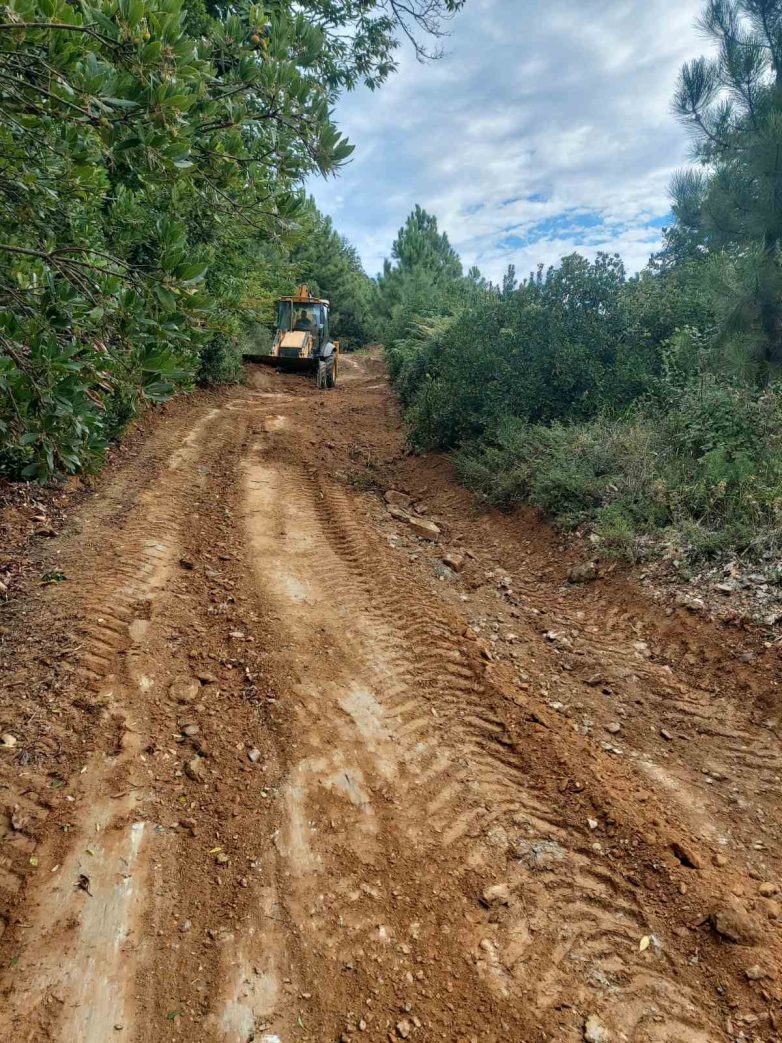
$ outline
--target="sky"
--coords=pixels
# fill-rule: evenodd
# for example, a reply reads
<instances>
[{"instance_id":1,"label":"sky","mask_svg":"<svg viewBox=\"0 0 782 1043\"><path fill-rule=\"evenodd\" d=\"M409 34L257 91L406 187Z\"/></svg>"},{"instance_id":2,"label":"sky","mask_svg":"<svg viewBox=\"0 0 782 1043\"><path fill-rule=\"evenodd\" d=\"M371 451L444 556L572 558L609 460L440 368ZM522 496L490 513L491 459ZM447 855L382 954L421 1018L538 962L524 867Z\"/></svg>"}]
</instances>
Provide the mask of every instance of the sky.
<instances>
[{"instance_id":1,"label":"sky","mask_svg":"<svg viewBox=\"0 0 782 1043\"><path fill-rule=\"evenodd\" d=\"M706 44L694 26L703 0L468 0L465 9L451 22L443 59L422 66L407 49L400 52L400 69L379 91L357 90L338 102L335 120L357 148L350 162L337 177L309 185L319 205L357 248L369 275L378 274L398 230L417 202L433 213L468 267L475 264L495 282L512 262L521 276L576 250L592 257L599 250L621 253L630 272L640 269L659 244L662 226L671 221L668 187L673 172L688 162L689 137L671 113L671 99L681 62L704 53Z\"/></svg>"}]
</instances>

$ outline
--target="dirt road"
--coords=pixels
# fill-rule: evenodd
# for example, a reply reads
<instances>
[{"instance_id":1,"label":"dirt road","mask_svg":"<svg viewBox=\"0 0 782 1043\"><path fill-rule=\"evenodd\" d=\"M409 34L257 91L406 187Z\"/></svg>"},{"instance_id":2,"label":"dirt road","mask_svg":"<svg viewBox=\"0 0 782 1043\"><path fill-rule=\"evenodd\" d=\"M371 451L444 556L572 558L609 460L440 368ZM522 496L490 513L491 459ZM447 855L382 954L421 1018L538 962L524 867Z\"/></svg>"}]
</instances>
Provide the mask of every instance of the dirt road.
<instances>
[{"instance_id":1,"label":"dirt road","mask_svg":"<svg viewBox=\"0 0 782 1043\"><path fill-rule=\"evenodd\" d=\"M565 582L575 558L534 518L479 514L442 459L406 455L401 425L378 358L347 359L341 385L324 395L303 378L252 369L247 387L179 401L104 476L58 538L39 542L35 575L2 613L0 724L10 738L0 747L1 1039L17 1041L294 1043L354 1040L688 1043L782 1040L779 974L782 964L779 646L666 605L619 571L583 586ZM382 498L389 488L407 495L442 532L427 540Z\"/></svg>"}]
</instances>

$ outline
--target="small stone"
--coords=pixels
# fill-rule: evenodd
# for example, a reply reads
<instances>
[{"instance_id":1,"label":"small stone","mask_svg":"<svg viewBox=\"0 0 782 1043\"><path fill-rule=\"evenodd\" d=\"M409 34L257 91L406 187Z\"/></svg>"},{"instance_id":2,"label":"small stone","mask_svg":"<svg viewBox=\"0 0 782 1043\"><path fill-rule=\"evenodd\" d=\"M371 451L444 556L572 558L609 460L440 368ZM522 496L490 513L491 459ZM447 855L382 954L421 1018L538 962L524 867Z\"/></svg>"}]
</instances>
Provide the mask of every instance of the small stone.
<instances>
[{"instance_id":1,"label":"small stone","mask_svg":"<svg viewBox=\"0 0 782 1043\"><path fill-rule=\"evenodd\" d=\"M409 516L406 520L408 525L418 536L431 541L437 540L441 536L441 531L438 525L427 519L415 516Z\"/></svg>"},{"instance_id":2,"label":"small stone","mask_svg":"<svg viewBox=\"0 0 782 1043\"><path fill-rule=\"evenodd\" d=\"M596 561L591 561L572 567L568 574L568 581L572 584L586 583L594 581L598 578L598 569Z\"/></svg>"},{"instance_id":3,"label":"small stone","mask_svg":"<svg viewBox=\"0 0 782 1043\"><path fill-rule=\"evenodd\" d=\"M762 899L761 902L762 907L766 914L766 916L769 920L776 921L782 919L782 906L778 901L771 899Z\"/></svg>"},{"instance_id":4,"label":"small stone","mask_svg":"<svg viewBox=\"0 0 782 1043\"><path fill-rule=\"evenodd\" d=\"M587 1018L584 1027L584 1038L587 1043L609 1043L610 1037L608 1031L596 1016L592 1015Z\"/></svg>"},{"instance_id":5,"label":"small stone","mask_svg":"<svg viewBox=\"0 0 782 1043\"><path fill-rule=\"evenodd\" d=\"M180 729L182 734L188 737L192 737L197 736L200 732L200 728L198 724L194 723L185 723Z\"/></svg>"},{"instance_id":6,"label":"small stone","mask_svg":"<svg viewBox=\"0 0 782 1043\"><path fill-rule=\"evenodd\" d=\"M661 737L667 741L673 741L673 736L670 732L663 728L660 728L660 733Z\"/></svg>"},{"instance_id":7,"label":"small stone","mask_svg":"<svg viewBox=\"0 0 782 1043\"><path fill-rule=\"evenodd\" d=\"M763 897L769 898L775 896L779 891L779 885L768 881L761 884L759 888L759 894Z\"/></svg>"},{"instance_id":8,"label":"small stone","mask_svg":"<svg viewBox=\"0 0 782 1043\"><path fill-rule=\"evenodd\" d=\"M482 902L487 908L500 905L509 906L511 894L508 883L500 883L487 887L482 894Z\"/></svg>"},{"instance_id":9,"label":"small stone","mask_svg":"<svg viewBox=\"0 0 782 1043\"><path fill-rule=\"evenodd\" d=\"M15 748L18 744L18 738L9 732L4 733L0 734L0 747L7 749Z\"/></svg>"},{"instance_id":10,"label":"small stone","mask_svg":"<svg viewBox=\"0 0 782 1043\"><path fill-rule=\"evenodd\" d=\"M255 764L259 762L262 755L260 750L256 748L251 748L248 752L247 756L251 763Z\"/></svg>"},{"instance_id":11,"label":"small stone","mask_svg":"<svg viewBox=\"0 0 782 1043\"><path fill-rule=\"evenodd\" d=\"M406 1039L409 1037L412 1030L412 1023L407 1019L402 1019L396 1026L396 1031L399 1038Z\"/></svg>"},{"instance_id":12,"label":"small stone","mask_svg":"<svg viewBox=\"0 0 782 1043\"><path fill-rule=\"evenodd\" d=\"M716 867L722 868L727 865L729 860L727 856L719 853L714 855L713 862Z\"/></svg>"},{"instance_id":13,"label":"small stone","mask_svg":"<svg viewBox=\"0 0 782 1043\"><path fill-rule=\"evenodd\" d=\"M182 933L186 933L191 930L192 924L189 919L185 919L179 926L179 931Z\"/></svg>"},{"instance_id":14,"label":"small stone","mask_svg":"<svg viewBox=\"0 0 782 1043\"><path fill-rule=\"evenodd\" d=\"M618 722L610 722L606 727L607 731L612 734L618 734L621 730L621 724Z\"/></svg>"},{"instance_id":15,"label":"small stone","mask_svg":"<svg viewBox=\"0 0 782 1043\"><path fill-rule=\"evenodd\" d=\"M388 504L403 508L409 508L413 502L409 495L398 490L389 489L384 492L384 501Z\"/></svg>"},{"instance_id":16,"label":"small stone","mask_svg":"<svg viewBox=\"0 0 782 1043\"><path fill-rule=\"evenodd\" d=\"M195 674L196 678L203 684L211 684L216 683L217 679L215 675L206 671L197 671Z\"/></svg>"},{"instance_id":17,"label":"small stone","mask_svg":"<svg viewBox=\"0 0 782 1043\"><path fill-rule=\"evenodd\" d=\"M753 981L758 981L771 976L770 973L759 964L755 964L745 969L745 974L748 980Z\"/></svg>"},{"instance_id":18,"label":"small stone","mask_svg":"<svg viewBox=\"0 0 782 1043\"><path fill-rule=\"evenodd\" d=\"M169 688L169 694L173 700L181 704L193 704L200 693L200 686L197 680L190 678L178 678L172 682Z\"/></svg>"},{"instance_id":19,"label":"small stone","mask_svg":"<svg viewBox=\"0 0 782 1043\"><path fill-rule=\"evenodd\" d=\"M675 598L676 604L693 612L701 612L706 608L705 602L702 598L686 593L680 593Z\"/></svg>"},{"instance_id":20,"label":"small stone","mask_svg":"<svg viewBox=\"0 0 782 1043\"><path fill-rule=\"evenodd\" d=\"M442 563L455 572L460 572L464 565L465 557L461 552L456 551L452 551L445 554L442 558Z\"/></svg>"},{"instance_id":21,"label":"small stone","mask_svg":"<svg viewBox=\"0 0 782 1043\"><path fill-rule=\"evenodd\" d=\"M226 853L221 851L222 852L217 853L215 857L216 862L221 865L227 864L229 861L229 857Z\"/></svg>"},{"instance_id":22,"label":"small stone","mask_svg":"<svg viewBox=\"0 0 782 1043\"><path fill-rule=\"evenodd\" d=\"M195 567L194 561L186 558L180 558L179 563L182 568L188 571L192 571Z\"/></svg>"},{"instance_id":23,"label":"small stone","mask_svg":"<svg viewBox=\"0 0 782 1043\"><path fill-rule=\"evenodd\" d=\"M712 912L710 919L715 931L722 937L728 941L738 945L749 946L756 944L759 936L759 927L746 913L734 906L723 906Z\"/></svg>"},{"instance_id":24,"label":"small stone","mask_svg":"<svg viewBox=\"0 0 782 1043\"><path fill-rule=\"evenodd\" d=\"M184 768L185 774L194 781L199 782L204 782L206 778L206 771L203 759L199 756L195 756L189 761L185 763Z\"/></svg>"}]
</instances>

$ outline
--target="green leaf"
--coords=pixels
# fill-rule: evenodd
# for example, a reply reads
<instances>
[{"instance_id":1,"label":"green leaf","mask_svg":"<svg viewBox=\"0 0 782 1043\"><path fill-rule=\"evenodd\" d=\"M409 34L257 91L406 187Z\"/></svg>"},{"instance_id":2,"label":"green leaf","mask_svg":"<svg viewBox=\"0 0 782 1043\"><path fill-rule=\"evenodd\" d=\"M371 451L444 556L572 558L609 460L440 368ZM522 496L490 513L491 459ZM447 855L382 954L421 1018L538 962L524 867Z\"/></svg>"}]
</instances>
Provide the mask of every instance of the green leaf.
<instances>
[{"instance_id":1,"label":"green leaf","mask_svg":"<svg viewBox=\"0 0 782 1043\"><path fill-rule=\"evenodd\" d=\"M175 277L181 282L187 285L197 283L203 279L209 267L207 263L196 263L188 265L180 266L174 272Z\"/></svg>"}]
</instances>

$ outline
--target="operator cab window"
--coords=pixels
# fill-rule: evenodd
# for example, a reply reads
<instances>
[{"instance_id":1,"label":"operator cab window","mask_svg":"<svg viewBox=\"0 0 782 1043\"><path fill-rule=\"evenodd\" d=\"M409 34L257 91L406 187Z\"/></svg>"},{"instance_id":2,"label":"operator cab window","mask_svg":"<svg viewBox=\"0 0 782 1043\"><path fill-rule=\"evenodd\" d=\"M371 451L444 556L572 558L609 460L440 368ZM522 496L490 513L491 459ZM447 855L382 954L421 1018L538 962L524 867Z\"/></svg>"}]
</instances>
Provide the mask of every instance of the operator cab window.
<instances>
[{"instance_id":1,"label":"operator cab window","mask_svg":"<svg viewBox=\"0 0 782 1043\"><path fill-rule=\"evenodd\" d=\"M317 331L322 324L322 305L304 305L294 304L294 330L313 332Z\"/></svg>"}]
</instances>

